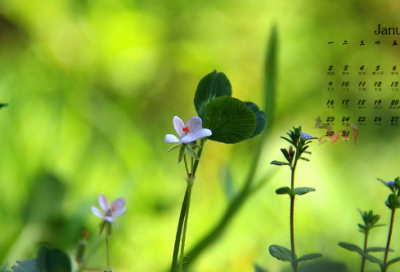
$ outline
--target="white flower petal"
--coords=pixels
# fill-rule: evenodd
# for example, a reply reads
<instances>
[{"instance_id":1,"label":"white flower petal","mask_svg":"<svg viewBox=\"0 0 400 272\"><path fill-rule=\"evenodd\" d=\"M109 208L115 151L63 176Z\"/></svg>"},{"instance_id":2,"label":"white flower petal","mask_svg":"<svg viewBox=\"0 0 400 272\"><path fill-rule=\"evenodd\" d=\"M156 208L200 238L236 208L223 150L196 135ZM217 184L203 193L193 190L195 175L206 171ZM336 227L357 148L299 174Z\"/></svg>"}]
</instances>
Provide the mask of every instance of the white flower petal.
<instances>
[{"instance_id":1,"label":"white flower petal","mask_svg":"<svg viewBox=\"0 0 400 272\"><path fill-rule=\"evenodd\" d=\"M116 199L112 204L112 207L114 207L114 211L112 212L116 212L120 210L124 207L125 203L125 202L124 198L120 198Z\"/></svg>"},{"instance_id":2,"label":"white flower petal","mask_svg":"<svg viewBox=\"0 0 400 272\"><path fill-rule=\"evenodd\" d=\"M198 139L194 136L196 135L192 133L188 133L188 134L183 137L182 136L181 142L185 144L187 144L195 141Z\"/></svg>"},{"instance_id":3,"label":"white flower petal","mask_svg":"<svg viewBox=\"0 0 400 272\"><path fill-rule=\"evenodd\" d=\"M196 132L195 134L195 138L198 139L211 136L212 135L212 131L209 129L206 128L202 129Z\"/></svg>"},{"instance_id":4,"label":"white flower petal","mask_svg":"<svg viewBox=\"0 0 400 272\"><path fill-rule=\"evenodd\" d=\"M182 119L177 116L174 116L173 120L173 124L176 131L179 136L182 137L186 134L185 133L183 130L184 126L184 121L183 123Z\"/></svg>"},{"instance_id":5,"label":"white flower petal","mask_svg":"<svg viewBox=\"0 0 400 272\"><path fill-rule=\"evenodd\" d=\"M126 207L122 208L121 210L117 210L114 214L113 212L113 217L115 218L120 216L124 214L126 210Z\"/></svg>"},{"instance_id":6,"label":"white flower petal","mask_svg":"<svg viewBox=\"0 0 400 272\"><path fill-rule=\"evenodd\" d=\"M183 137L182 136L181 142L185 144L187 144L195 141L202 138L211 136L212 134L211 130L209 129L202 129L194 133L189 133Z\"/></svg>"},{"instance_id":7,"label":"white flower petal","mask_svg":"<svg viewBox=\"0 0 400 272\"><path fill-rule=\"evenodd\" d=\"M195 133L199 130L201 129L202 123L202 119L200 117L196 116L190 118L186 125L189 129L191 133Z\"/></svg>"},{"instance_id":8,"label":"white flower petal","mask_svg":"<svg viewBox=\"0 0 400 272\"><path fill-rule=\"evenodd\" d=\"M100 194L99 197L99 204L102 209L103 209L103 211L107 212L109 208L109 203L106 197L102 194Z\"/></svg>"},{"instance_id":9,"label":"white flower petal","mask_svg":"<svg viewBox=\"0 0 400 272\"><path fill-rule=\"evenodd\" d=\"M114 218L110 216L106 216L105 215L104 220L110 222L114 221Z\"/></svg>"},{"instance_id":10,"label":"white flower petal","mask_svg":"<svg viewBox=\"0 0 400 272\"><path fill-rule=\"evenodd\" d=\"M92 205L91 209L94 214L95 215L101 218L104 218L104 216L102 212L93 206Z\"/></svg>"},{"instance_id":11,"label":"white flower petal","mask_svg":"<svg viewBox=\"0 0 400 272\"><path fill-rule=\"evenodd\" d=\"M174 135L170 134L167 134L165 137L165 142L168 143L178 143L182 141Z\"/></svg>"}]
</instances>

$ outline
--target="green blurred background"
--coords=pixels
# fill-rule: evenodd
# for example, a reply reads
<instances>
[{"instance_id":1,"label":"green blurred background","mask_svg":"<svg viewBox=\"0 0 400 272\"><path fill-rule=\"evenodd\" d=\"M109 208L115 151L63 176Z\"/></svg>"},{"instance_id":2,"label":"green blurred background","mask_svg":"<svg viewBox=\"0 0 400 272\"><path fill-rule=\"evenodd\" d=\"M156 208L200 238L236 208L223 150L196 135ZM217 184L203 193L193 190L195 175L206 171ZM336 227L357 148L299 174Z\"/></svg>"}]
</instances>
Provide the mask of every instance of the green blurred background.
<instances>
[{"instance_id":1,"label":"green blurred background","mask_svg":"<svg viewBox=\"0 0 400 272\"><path fill-rule=\"evenodd\" d=\"M270 31L275 23L278 32L277 81L274 126L268 128L269 134L264 146L258 177L277 169L269 164L273 159L282 160L279 148L288 146L279 137L292 127L302 125L305 132L319 137L325 132L314 129L314 119L331 115L324 105L331 98L325 90L329 79L326 75L328 65L365 65L400 66L400 51L394 47L344 50L340 47L327 47L327 41L373 41L377 24L400 28L399 1L267 1L245 0L226 1L86 0L0 0L0 101L10 105L0 110L0 268L9 268L15 261L35 256L38 241L46 241L73 255L83 230L89 230L87 265L105 266L105 248L103 238L97 236L99 219L90 212L91 205L98 206L97 199L101 192L112 201L120 196L126 199L127 213L116 221L121 228L115 230L111 242L111 261L116 271L164 271L170 264L179 212L185 189L183 165L177 165L177 152L166 153L168 145L163 142L165 134L174 132L171 119L176 115L186 120L195 115L193 100L198 81L214 69L225 73L231 81L234 97L262 105L265 55ZM399 129L387 126L378 129L370 124L361 130L356 147L352 141L311 145L311 163L301 163L297 173L297 185L315 187L318 191L298 199L296 214L297 251L300 255L320 251L329 260L345 262L351 271L359 267L360 257L336 246L341 241L362 245L363 238L356 225L361 220L356 208L382 214L382 223L388 223L390 211L383 204L390 192L375 179L393 180L399 173ZM289 185L290 169L282 168L264 187L251 197L222 237L197 260L193 267L196 272L230 271L235 272L251 272L255 262L273 272L281 271L289 266L269 256L268 245L277 244L289 247L289 200L274 193L276 188ZM231 168L236 188L240 187L249 168L257 138L233 146L207 141L193 192L187 242L188 250L217 222L228 204L222 184L224 168ZM386 226L372 232L370 246L385 246L387 231ZM393 248L399 252L400 232L394 232ZM386 97L372 92L363 96L371 99ZM383 108L381 115L386 119L394 114ZM360 115L355 108L348 113L354 117ZM372 119L375 113L370 110L364 114ZM368 264L367 271L377 270L375 266ZM360 99L355 91L349 99ZM395 226L398 231L400 221L396 219ZM383 37L391 41L397 37ZM345 81L338 75L337 82Z\"/></svg>"}]
</instances>

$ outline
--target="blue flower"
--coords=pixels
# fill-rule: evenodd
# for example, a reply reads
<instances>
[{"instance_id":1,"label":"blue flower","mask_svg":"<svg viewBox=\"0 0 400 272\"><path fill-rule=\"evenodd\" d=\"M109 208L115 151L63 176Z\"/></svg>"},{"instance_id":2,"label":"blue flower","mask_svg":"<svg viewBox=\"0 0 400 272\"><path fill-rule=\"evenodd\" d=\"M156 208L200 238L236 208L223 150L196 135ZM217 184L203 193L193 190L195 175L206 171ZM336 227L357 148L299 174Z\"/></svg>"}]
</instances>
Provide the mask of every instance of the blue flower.
<instances>
[{"instance_id":1,"label":"blue flower","mask_svg":"<svg viewBox=\"0 0 400 272\"><path fill-rule=\"evenodd\" d=\"M385 182L387 186L390 186L388 187L393 186L394 187L395 186L395 182L393 181L387 181L389 182Z\"/></svg>"},{"instance_id":2,"label":"blue flower","mask_svg":"<svg viewBox=\"0 0 400 272\"><path fill-rule=\"evenodd\" d=\"M308 134L301 132L301 137L307 140L311 138L313 137Z\"/></svg>"}]
</instances>

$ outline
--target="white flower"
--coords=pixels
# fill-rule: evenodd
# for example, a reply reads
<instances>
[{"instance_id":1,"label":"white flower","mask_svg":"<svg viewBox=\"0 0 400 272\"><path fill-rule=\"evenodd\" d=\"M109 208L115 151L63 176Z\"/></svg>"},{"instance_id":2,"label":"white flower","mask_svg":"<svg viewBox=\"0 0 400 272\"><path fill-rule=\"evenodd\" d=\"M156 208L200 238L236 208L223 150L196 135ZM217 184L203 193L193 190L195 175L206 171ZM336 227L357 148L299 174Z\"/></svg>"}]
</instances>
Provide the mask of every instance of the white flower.
<instances>
[{"instance_id":1,"label":"white flower","mask_svg":"<svg viewBox=\"0 0 400 272\"><path fill-rule=\"evenodd\" d=\"M110 206L108 201L106 197L104 195L100 194L98 200L99 198L99 204L105 213L101 212L100 210L93 206L91 208L92 212L97 216L104 219L105 221L110 222L114 221L114 218L118 217L125 213L126 209L126 207L124 207L125 203L125 202L124 198L119 198L114 201Z\"/></svg>"},{"instance_id":2,"label":"white flower","mask_svg":"<svg viewBox=\"0 0 400 272\"><path fill-rule=\"evenodd\" d=\"M177 115L173 119L173 124L177 134L182 138L180 139L174 135L168 133L165 137L165 143L180 143L187 144L195 141L202 138L211 136L212 134L211 130L206 128L201 129L202 123L202 119L197 116L190 118L186 125L183 122Z\"/></svg>"}]
</instances>

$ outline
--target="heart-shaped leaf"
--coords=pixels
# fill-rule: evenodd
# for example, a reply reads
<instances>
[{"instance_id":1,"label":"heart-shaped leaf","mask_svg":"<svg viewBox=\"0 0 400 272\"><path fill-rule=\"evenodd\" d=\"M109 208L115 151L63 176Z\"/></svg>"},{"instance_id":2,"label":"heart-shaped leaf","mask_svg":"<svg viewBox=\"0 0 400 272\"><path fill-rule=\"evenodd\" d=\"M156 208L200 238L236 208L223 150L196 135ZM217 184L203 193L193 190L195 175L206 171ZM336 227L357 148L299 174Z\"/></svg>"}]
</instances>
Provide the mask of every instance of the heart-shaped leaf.
<instances>
[{"instance_id":1,"label":"heart-shaped leaf","mask_svg":"<svg viewBox=\"0 0 400 272\"><path fill-rule=\"evenodd\" d=\"M244 102L246 106L247 107L252 110L256 117L256 121L257 123L256 128L252 136L253 137L257 136L259 134L263 131L266 126L267 122L267 118L264 112L259 110L258 106L255 103L251 102Z\"/></svg>"},{"instance_id":2,"label":"heart-shaped leaf","mask_svg":"<svg viewBox=\"0 0 400 272\"><path fill-rule=\"evenodd\" d=\"M37 265L38 271L48 271L67 272L71 272L71 263L69 258L66 254L59 250L54 248L50 248L43 246L40 250L37 259Z\"/></svg>"},{"instance_id":3,"label":"heart-shaped leaf","mask_svg":"<svg viewBox=\"0 0 400 272\"><path fill-rule=\"evenodd\" d=\"M224 73L219 73L215 70L209 74L208 74L201 79L198 85L195 93L194 104L199 117L200 117L204 120L205 109L210 101L218 97L223 96L231 96L232 94L231 85L228 79Z\"/></svg>"},{"instance_id":4,"label":"heart-shaped leaf","mask_svg":"<svg viewBox=\"0 0 400 272\"><path fill-rule=\"evenodd\" d=\"M246 107L244 103L238 99L227 96L224 96L213 99L207 106L205 110L203 122L203 127L211 130L212 134L208 139L229 144L236 143L251 138L256 128L256 117L252 110Z\"/></svg>"}]
</instances>

